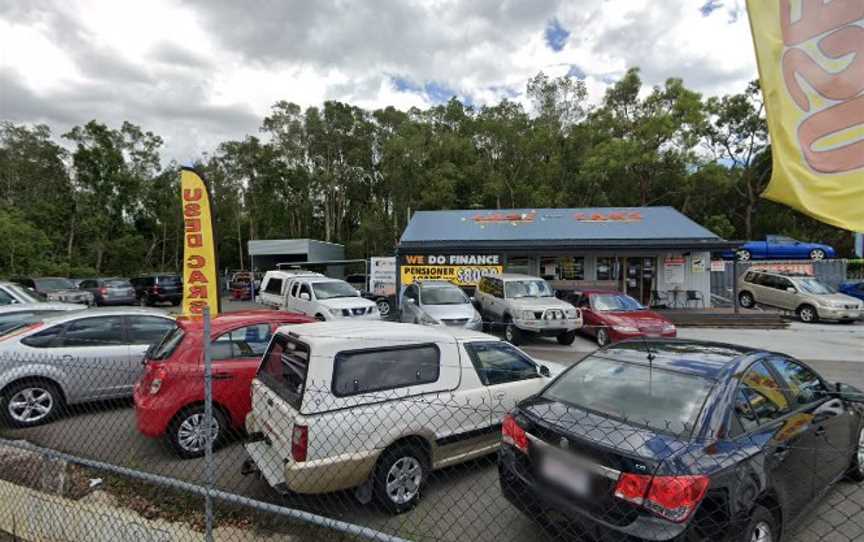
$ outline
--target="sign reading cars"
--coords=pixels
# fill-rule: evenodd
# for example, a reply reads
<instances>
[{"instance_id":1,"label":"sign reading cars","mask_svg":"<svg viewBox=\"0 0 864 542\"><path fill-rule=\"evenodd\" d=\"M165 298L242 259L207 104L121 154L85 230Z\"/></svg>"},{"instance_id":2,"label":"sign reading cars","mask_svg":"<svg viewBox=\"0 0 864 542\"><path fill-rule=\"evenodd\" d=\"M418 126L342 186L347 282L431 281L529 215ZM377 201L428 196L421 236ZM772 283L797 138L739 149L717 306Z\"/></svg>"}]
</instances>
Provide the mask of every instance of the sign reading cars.
<instances>
[{"instance_id":1,"label":"sign reading cars","mask_svg":"<svg viewBox=\"0 0 864 542\"><path fill-rule=\"evenodd\" d=\"M400 281L403 286L411 284L419 280L445 280L460 286L476 286L482 277L490 275L499 275L504 271L500 261L500 255L494 254L450 254L448 255L408 255L400 257Z\"/></svg>"}]
</instances>

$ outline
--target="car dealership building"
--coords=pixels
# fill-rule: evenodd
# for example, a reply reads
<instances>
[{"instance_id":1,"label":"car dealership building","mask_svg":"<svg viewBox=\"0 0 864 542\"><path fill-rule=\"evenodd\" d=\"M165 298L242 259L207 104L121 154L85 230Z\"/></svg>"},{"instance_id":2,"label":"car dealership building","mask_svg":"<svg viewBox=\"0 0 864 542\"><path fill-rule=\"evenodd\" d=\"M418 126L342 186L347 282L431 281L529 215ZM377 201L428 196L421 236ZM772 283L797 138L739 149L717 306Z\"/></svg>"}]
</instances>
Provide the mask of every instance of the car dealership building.
<instances>
[{"instance_id":1,"label":"car dealership building","mask_svg":"<svg viewBox=\"0 0 864 542\"><path fill-rule=\"evenodd\" d=\"M670 305L676 300L681 307L685 304L687 290L704 300L705 306L710 306L711 254L735 247L739 244L724 240L671 207L633 207L627 208L472 210L419 211L413 215L401 238L396 250L398 290L416 280L439 278L451 281L471 290L483 275L505 272L522 273L543 277L557 290L569 291L591 288L613 289L625 292L648 305L658 293Z\"/></svg>"}]
</instances>

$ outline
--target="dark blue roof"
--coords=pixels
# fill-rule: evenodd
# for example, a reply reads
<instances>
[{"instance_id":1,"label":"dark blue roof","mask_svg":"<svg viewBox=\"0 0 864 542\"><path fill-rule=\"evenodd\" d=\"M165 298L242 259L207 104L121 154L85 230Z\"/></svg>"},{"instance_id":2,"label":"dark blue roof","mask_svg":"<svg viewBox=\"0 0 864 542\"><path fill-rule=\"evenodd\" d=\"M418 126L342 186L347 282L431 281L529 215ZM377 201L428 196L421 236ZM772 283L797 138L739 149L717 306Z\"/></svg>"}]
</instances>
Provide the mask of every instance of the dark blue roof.
<instances>
[{"instance_id":1,"label":"dark blue roof","mask_svg":"<svg viewBox=\"0 0 864 542\"><path fill-rule=\"evenodd\" d=\"M577 245L596 246L601 244L656 245L668 245L675 248L694 248L702 246L710 250L729 243L671 207L625 207L619 208L468 210L416 211L400 239L400 248L454 245L458 246L507 245L513 242L536 242L546 245L555 244L570 246Z\"/></svg>"}]
</instances>

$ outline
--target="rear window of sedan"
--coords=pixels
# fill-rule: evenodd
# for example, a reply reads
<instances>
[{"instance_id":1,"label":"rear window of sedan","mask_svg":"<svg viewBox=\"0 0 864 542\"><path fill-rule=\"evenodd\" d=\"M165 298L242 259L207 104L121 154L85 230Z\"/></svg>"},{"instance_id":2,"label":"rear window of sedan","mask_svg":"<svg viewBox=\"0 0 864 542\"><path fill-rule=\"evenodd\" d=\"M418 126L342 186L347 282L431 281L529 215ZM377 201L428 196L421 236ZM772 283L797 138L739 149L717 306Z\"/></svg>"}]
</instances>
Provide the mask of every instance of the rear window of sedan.
<instances>
[{"instance_id":1,"label":"rear window of sedan","mask_svg":"<svg viewBox=\"0 0 864 542\"><path fill-rule=\"evenodd\" d=\"M546 388L541 397L661 432L677 435L690 435L714 382L703 377L654 368L644 365L618 361L593 355L567 371Z\"/></svg>"}]
</instances>

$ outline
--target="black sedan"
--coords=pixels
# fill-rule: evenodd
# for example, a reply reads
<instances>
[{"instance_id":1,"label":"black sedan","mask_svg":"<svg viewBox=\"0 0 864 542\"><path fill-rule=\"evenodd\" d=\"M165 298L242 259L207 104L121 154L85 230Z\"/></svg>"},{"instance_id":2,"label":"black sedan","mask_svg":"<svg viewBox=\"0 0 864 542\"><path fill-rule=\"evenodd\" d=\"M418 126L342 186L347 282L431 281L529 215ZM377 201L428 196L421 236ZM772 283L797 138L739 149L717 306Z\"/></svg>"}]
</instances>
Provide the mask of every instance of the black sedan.
<instances>
[{"instance_id":1,"label":"black sedan","mask_svg":"<svg viewBox=\"0 0 864 542\"><path fill-rule=\"evenodd\" d=\"M672 340L628 341L600 350L568 369L539 394L520 403L502 423L503 445L499 453L499 474L503 493L517 508L557 533L576 533L590 539L625 541L650 540L729 540L753 542L777 542L809 503L842 477L864 482L864 396L853 387L827 383L806 365L785 355L723 344Z\"/></svg>"}]
</instances>

